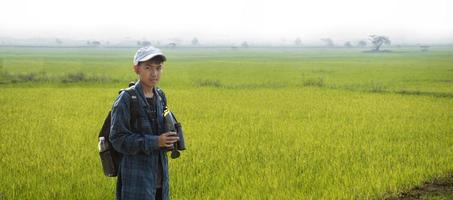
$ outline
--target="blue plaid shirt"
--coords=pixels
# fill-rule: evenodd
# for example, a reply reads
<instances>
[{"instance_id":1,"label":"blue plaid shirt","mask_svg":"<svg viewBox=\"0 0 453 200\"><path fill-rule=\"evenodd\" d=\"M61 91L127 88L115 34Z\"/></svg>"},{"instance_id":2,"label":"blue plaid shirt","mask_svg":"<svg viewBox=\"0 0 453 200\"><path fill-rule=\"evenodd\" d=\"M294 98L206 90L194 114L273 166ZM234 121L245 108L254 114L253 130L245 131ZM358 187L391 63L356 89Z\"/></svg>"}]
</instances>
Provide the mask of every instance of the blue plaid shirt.
<instances>
[{"instance_id":1,"label":"blue plaid shirt","mask_svg":"<svg viewBox=\"0 0 453 200\"><path fill-rule=\"evenodd\" d=\"M134 132L131 130L138 130L132 128L130 122L130 102L131 97L126 91L122 91L112 106L110 141L115 149L123 155L120 163L116 188L116 199L127 200L136 200L141 199L154 200L156 192L156 183L159 155L160 153L163 171L162 176L162 196L164 200L169 199L169 185L168 162L166 151L158 146L158 137L163 131L163 114L164 106L162 97L158 96L157 91L153 89L154 95L158 97L156 110L158 114L157 120L160 128L158 133L153 132L151 123L146 111L150 107L145 97L139 80L132 88L135 89L140 107L139 111L140 117L136 121L141 120L142 132ZM137 123L132 126L137 128Z\"/></svg>"}]
</instances>

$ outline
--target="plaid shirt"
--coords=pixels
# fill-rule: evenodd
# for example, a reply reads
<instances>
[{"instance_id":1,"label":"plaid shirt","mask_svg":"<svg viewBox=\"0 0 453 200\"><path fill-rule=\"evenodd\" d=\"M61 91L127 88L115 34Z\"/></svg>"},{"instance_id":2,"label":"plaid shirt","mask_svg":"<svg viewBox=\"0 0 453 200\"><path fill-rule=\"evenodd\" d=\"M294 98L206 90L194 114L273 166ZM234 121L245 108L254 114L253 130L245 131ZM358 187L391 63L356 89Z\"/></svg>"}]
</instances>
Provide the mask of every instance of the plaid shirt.
<instances>
[{"instance_id":1,"label":"plaid shirt","mask_svg":"<svg viewBox=\"0 0 453 200\"><path fill-rule=\"evenodd\" d=\"M153 89L154 95L159 98L157 102L158 123L160 124L159 133L154 133L148 116L145 111L150 107L145 97L139 80L133 87L136 92L139 104L139 107L144 109L139 109L140 117L136 121L141 120L142 132L133 132L130 123L130 95L124 91L119 95L113 105L111 117L112 117L110 137L110 141L115 149L123 155L121 160L117 179L116 192L116 199L127 200L144 199L151 200L155 200L156 183L159 154L161 155L163 172L162 175L162 196L164 200L169 199L169 185L168 162L166 151L159 147L158 142L159 134L163 132L163 102L162 97L158 96L155 88ZM133 125L137 128L137 123Z\"/></svg>"}]
</instances>

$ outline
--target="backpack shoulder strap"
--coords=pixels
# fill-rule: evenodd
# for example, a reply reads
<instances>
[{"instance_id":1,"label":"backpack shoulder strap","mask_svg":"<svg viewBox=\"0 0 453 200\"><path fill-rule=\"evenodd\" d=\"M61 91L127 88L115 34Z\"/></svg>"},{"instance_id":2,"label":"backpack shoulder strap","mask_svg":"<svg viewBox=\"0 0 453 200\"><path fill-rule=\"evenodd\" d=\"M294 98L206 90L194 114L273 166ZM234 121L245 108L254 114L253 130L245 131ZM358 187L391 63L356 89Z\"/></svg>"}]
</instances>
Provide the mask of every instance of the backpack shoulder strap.
<instances>
[{"instance_id":1,"label":"backpack shoulder strap","mask_svg":"<svg viewBox=\"0 0 453 200\"><path fill-rule=\"evenodd\" d=\"M164 93L160 88L156 87L157 92L159 97L163 103L164 108L164 112L167 111L168 111L167 102L167 101L166 97ZM177 120L175 116L173 112L172 114L174 118L176 122Z\"/></svg>"},{"instance_id":2,"label":"backpack shoulder strap","mask_svg":"<svg viewBox=\"0 0 453 200\"><path fill-rule=\"evenodd\" d=\"M167 104L167 100L165 95L163 91L158 87L156 87L156 90L159 97L159 101L160 100L163 102L164 110L167 110L168 109Z\"/></svg>"},{"instance_id":3,"label":"backpack shoulder strap","mask_svg":"<svg viewBox=\"0 0 453 200\"><path fill-rule=\"evenodd\" d=\"M138 97L135 90L131 87L123 90L128 93L130 97L130 110L131 114L130 123L132 129L137 122L137 128L136 126L137 131L141 131L141 121L137 119L139 119L139 106Z\"/></svg>"}]
</instances>

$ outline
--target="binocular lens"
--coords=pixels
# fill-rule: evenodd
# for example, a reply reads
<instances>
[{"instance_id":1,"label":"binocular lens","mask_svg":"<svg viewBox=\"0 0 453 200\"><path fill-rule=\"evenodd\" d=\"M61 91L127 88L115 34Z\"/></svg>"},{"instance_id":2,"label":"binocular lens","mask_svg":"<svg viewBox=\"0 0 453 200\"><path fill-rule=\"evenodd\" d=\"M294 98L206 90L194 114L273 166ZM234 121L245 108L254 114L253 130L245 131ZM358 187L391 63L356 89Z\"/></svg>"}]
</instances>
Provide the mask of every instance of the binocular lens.
<instances>
[{"instance_id":1,"label":"binocular lens","mask_svg":"<svg viewBox=\"0 0 453 200\"><path fill-rule=\"evenodd\" d=\"M180 156L180 152L176 150L173 150L171 154L171 158L174 159L179 157Z\"/></svg>"}]
</instances>

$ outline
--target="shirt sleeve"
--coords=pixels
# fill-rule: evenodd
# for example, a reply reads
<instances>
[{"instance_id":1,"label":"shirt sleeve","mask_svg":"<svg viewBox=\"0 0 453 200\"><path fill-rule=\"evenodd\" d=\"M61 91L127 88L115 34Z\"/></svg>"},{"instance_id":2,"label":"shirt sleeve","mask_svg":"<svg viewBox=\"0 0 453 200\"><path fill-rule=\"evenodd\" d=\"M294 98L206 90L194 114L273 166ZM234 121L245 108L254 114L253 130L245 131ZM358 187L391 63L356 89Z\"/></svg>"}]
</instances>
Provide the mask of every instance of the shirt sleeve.
<instances>
[{"instance_id":1,"label":"shirt sleeve","mask_svg":"<svg viewBox=\"0 0 453 200\"><path fill-rule=\"evenodd\" d=\"M131 115L130 110L130 95L126 92L122 92L114 103L112 108L111 117L111 128L110 133L109 140L112 144L114 149L123 154L130 155L135 155L142 152L148 155L155 150L159 150L159 146L158 141L159 136L154 135L137 133L133 132L130 123L130 119Z\"/></svg>"}]
</instances>

